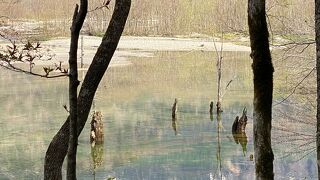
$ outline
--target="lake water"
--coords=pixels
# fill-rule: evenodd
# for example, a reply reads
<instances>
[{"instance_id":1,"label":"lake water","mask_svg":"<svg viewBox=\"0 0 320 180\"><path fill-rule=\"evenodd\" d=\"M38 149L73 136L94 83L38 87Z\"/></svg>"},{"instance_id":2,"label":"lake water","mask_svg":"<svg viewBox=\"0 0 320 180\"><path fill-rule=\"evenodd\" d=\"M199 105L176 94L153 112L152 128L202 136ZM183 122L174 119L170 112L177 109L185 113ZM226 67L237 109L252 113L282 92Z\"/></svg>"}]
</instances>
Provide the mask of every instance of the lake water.
<instances>
[{"instance_id":1,"label":"lake water","mask_svg":"<svg viewBox=\"0 0 320 180\"><path fill-rule=\"evenodd\" d=\"M222 104L224 111L219 122L215 114L211 118L208 111L210 101L216 102L217 89L215 52L156 52L153 57L136 58L130 57L131 65L110 68L102 81L95 97L93 110L99 111L103 114L105 141L103 145L91 148L89 141L90 118L79 139L77 167L78 179L105 179L112 176L122 180L165 179L254 179L254 163L249 159L253 151L252 124L252 104L253 94L251 61L248 53L234 52L225 52L223 61L222 86L224 95ZM54 79L42 79L0 69L0 78L0 179L43 179L43 165L46 149L52 138L66 119L67 113L62 106L68 102L67 91L68 84L66 78ZM293 129L301 133L291 132L281 129L280 119L275 111L273 138L273 148L275 155L274 167L275 179L316 179L316 158L314 149L315 143L313 139L304 144L304 131L310 134L315 133L315 128L309 126ZM249 122L246 129L247 143L236 144L231 133L231 126L236 116L241 114L244 107L248 109ZM171 117L171 108L175 98L178 98L178 112L177 123L173 123ZM302 142L288 142L288 136L302 138ZM292 112L289 106L280 105L281 112ZM232 80L228 90L224 90L229 80ZM285 124L286 120L281 120Z\"/></svg>"}]
</instances>

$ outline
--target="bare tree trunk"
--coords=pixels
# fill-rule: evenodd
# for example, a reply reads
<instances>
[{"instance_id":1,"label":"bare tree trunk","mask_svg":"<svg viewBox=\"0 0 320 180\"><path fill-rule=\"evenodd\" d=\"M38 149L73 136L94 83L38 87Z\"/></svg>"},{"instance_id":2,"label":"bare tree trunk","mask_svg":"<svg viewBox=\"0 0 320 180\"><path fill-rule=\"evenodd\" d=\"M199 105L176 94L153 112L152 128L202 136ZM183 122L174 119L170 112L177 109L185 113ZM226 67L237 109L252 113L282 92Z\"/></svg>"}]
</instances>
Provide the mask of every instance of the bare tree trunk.
<instances>
[{"instance_id":1,"label":"bare tree trunk","mask_svg":"<svg viewBox=\"0 0 320 180\"><path fill-rule=\"evenodd\" d=\"M216 105L217 109L217 113L221 113L222 111L222 106L221 102L222 104L221 88L221 70L222 72L221 67L222 59L222 55L221 53L218 57L217 64L217 103Z\"/></svg>"},{"instance_id":2,"label":"bare tree trunk","mask_svg":"<svg viewBox=\"0 0 320 180\"><path fill-rule=\"evenodd\" d=\"M76 180L76 159L78 139L77 132L77 90L79 83L78 78L77 57L78 43L80 31L84 22L87 12L88 4L88 0L81 0L80 9L77 4L74 12L73 19L71 30L71 37L69 57L69 66L70 70L69 77L69 93L70 115L70 130L68 150L67 176L68 180Z\"/></svg>"},{"instance_id":3,"label":"bare tree trunk","mask_svg":"<svg viewBox=\"0 0 320 180\"><path fill-rule=\"evenodd\" d=\"M95 93L100 82L104 74L107 69L109 64L118 44L126 22L131 5L131 0L116 0L114 11L109 25L107 30L97 51L89 68L84 80L79 93L77 106L78 110L78 114L77 135L79 136L84 126L87 121L90 110ZM68 118L51 142L47 150L45 159L44 170L44 179L62 179L61 172L61 168L68 149L69 128L70 118L69 116Z\"/></svg>"},{"instance_id":4,"label":"bare tree trunk","mask_svg":"<svg viewBox=\"0 0 320 180\"><path fill-rule=\"evenodd\" d=\"M214 42L214 46L217 57L217 61L216 65L217 71L217 101L216 105L217 109L217 114L223 112L222 107L222 102L221 87L221 83L222 67L223 51L223 33L222 36L222 42L220 51L218 51L215 41Z\"/></svg>"},{"instance_id":5,"label":"bare tree trunk","mask_svg":"<svg viewBox=\"0 0 320 180\"><path fill-rule=\"evenodd\" d=\"M268 33L265 9L265 0L248 0L248 19L251 48L251 56L253 60L252 66L254 75L254 112L253 116L254 140L255 164L256 172L256 180L264 179L269 180L274 178L273 169L273 163L274 157L271 144L272 110L273 79L273 71L274 71L271 59L271 54L269 48Z\"/></svg>"},{"instance_id":6,"label":"bare tree trunk","mask_svg":"<svg viewBox=\"0 0 320 180\"><path fill-rule=\"evenodd\" d=\"M315 32L316 38L315 36L316 42L316 61L317 79L317 126L316 137L317 155L317 159L318 175L318 179L320 179L320 0L315 0Z\"/></svg>"}]
</instances>

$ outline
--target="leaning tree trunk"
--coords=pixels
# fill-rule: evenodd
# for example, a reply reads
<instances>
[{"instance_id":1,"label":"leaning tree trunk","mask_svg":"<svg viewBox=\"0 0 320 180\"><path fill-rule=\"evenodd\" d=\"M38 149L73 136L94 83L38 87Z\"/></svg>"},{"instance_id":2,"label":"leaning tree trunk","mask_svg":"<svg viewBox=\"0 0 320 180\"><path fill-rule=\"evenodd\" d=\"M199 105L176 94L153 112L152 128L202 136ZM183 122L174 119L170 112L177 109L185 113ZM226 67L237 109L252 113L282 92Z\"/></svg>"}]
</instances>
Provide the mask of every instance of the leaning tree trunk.
<instances>
[{"instance_id":1,"label":"leaning tree trunk","mask_svg":"<svg viewBox=\"0 0 320 180\"><path fill-rule=\"evenodd\" d=\"M78 78L77 57L78 43L80 31L84 22L87 13L88 1L86 0L81 0L80 11L78 4L76 6L73 17L72 25L70 29L71 31L71 37L69 57L69 65L70 69L69 78L69 93L70 115L70 131L68 147L67 175L68 180L76 180L76 159L78 139L77 132L77 90L79 83Z\"/></svg>"},{"instance_id":2,"label":"leaning tree trunk","mask_svg":"<svg viewBox=\"0 0 320 180\"><path fill-rule=\"evenodd\" d=\"M265 8L265 0L248 0L248 20L251 48L251 58L254 60L252 65L254 77L254 112L253 116L254 140L255 166L256 170L256 180L265 179L274 179L273 168L273 163L274 157L271 144L272 101L273 87L273 71L274 71L271 59L271 54L269 48L268 33Z\"/></svg>"},{"instance_id":3,"label":"leaning tree trunk","mask_svg":"<svg viewBox=\"0 0 320 180\"><path fill-rule=\"evenodd\" d=\"M90 66L83 82L79 93L77 107L78 109L77 134L79 136L87 120L95 93L100 82L109 65L109 64L118 44L126 22L131 5L131 0L116 0L114 11L108 28L96 53ZM45 158L44 171L44 179L62 179L61 171L63 162L68 150L69 129L70 117L68 117L66 121L58 132L54 137L49 146L47 150Z\"/></svg>"},{"instance_id":4,"label":"leaning tree trunk","mask_svg":"<svg viewBox=\"0 0 320 180\"><path fill-rule=\"evenodd\" d=\"M317 159L318 175L318 179L320 179L320 0L315 0L315 32L316 38L315 36L316 42L316 62L317 80L317 126L316 137L317 155Z\"/></svg>"}]
</instances>

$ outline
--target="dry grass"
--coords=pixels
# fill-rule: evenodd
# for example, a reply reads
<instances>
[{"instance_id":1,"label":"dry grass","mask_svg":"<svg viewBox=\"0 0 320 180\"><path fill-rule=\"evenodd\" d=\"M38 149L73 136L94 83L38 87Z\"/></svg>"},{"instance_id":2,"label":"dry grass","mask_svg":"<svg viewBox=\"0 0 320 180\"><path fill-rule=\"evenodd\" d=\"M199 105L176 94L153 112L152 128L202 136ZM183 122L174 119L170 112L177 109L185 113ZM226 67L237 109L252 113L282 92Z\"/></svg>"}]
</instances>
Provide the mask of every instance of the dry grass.
<instances>
[{"instance_id":1,"label":"dry grass","mask_svg":"<svg viewBox=\"0 0 320 180\"><path fill-rule=\"evenodd\" d=\"M211 35L220 32L238 32L247 33L247 20L246 16L247 0L227 0L223 1L191 0L173 0L169 1L149 0L140 0L138 1L133 1L129 19L124 33L132 35L159 35L163 36L180 35L190 35L195 33ZM79 1L71 0L66 1L62 0L51 1L47 0L24 0L14 4L9 1L1 1L0 4L2 11L0 15L8 17L12 20L34 20L43 22L41 28L49 35L63 35L68 33L74 5ZM287 0L283 1L277 0L270 0L267 6L268 15L273 33L282 34L313 34L314 4L312 1L296 0ZM110 4L111 10L105 8L89 13L85 27L85 32L93 34L101 34L107 27L112 11L114 1ZM102 0L91 0L89 6L89 10L102 5ZM52 27L56 30L51 31ZM2 20L7 18L1 18Z\"/></svg>"}]
</instances>

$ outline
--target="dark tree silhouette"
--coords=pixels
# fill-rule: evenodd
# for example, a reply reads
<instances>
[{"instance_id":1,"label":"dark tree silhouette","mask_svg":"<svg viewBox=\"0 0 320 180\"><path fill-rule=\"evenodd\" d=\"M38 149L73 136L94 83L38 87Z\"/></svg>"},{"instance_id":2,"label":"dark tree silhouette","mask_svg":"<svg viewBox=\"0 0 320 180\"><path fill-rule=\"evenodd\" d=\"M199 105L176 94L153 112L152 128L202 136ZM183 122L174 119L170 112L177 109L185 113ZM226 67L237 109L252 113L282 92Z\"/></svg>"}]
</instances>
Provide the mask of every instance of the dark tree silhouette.
<instances>
[{"instance_id":1,"label":"dark tree silhouette","mask_svg":"<svg viewBox=\"0 0 320 180\"><path fill-rule=\"evenodd\" d=\"M320 177L320 0L315 0L315 28L316 52L316 62L317 80L317 125L316 138L317 156L318 177L319 179Z\"/></svg>"},{"instance_id":2,"label":"dark tree silhouette","mask_svg":"<svg viewBox=\"0 0 320 180\"><path fill-rule=\"evenodd\" d=\"M271 59L271 54L269 48L268 32L266 19L265 0L248 0L248 20L251 48L251 53L250 55L253 60L252 66L254 77L254 111L253 115L254 141L255 164L256 172L256 180L267 179L269 180L274 178L273 169L273 163L274 157L271 145L272 109L273 80L273 71L274 71Z\"/></svg>"},{"instance_id":3,"label":"dark tree silhouette","mask_svg":"<svg viewBox=\"0 0 320 180\"><path fill-rule=\"evenodd\" d=\"M84 126L87 121L90 110L94 96L96 92L98 86L102 78L108 67L112 57L115 51L122 33L126 22L131 5L131 0L116 0L113 14L106 32L98 49L89 68L81 87L77 100L77 136L79 136ZM68 150L68 146L70 121L70 115L54 137L49 146L47 150L45 158L44 171L44 179L62 179L62 175L61 171L63 162Z\"/></svg>"},{"instance_id":4,"label":"dark tree silhouette","mask_svg":"<svg viewBox=\"0 0 320 180\"><path fill-rule=\"evenodd\" d=\"M69 114L70 112L70 129L68 149L67 174L67 179L72 180L76 179L76 159L78 139L77 132L77 90L79 83L78 77L77 58L78 42L81 28L82 28L87 13L88 5L88 0L81 0L80 10L78 4L76 6L73 17L72 25L70 29L71 31L71 38L69 56L69 66L70 70L69 75L69 103L70 109Z\"/></svg>"}]
</instances>

